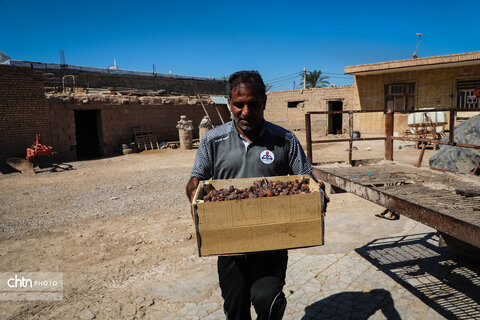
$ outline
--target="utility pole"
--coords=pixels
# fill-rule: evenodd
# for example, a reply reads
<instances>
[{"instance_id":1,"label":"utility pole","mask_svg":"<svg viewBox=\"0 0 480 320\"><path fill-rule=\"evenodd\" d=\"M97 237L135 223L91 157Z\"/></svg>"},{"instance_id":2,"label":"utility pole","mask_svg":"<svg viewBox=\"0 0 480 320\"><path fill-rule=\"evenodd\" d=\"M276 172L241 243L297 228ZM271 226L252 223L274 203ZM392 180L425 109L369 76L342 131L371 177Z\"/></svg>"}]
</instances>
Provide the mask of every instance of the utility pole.
<instances>
[{"instance_id":1,"label":"utility pole","mask_svg":"<svg viewBox=\"0 0 480 320\"><path fill-rule=\"evenodd\" d=\"M295 79L293 82L293 90L295 90Z\"/></svg>"},{"instance_id":2,"label":"utility pole","mask_svg":"<svg viewBox=\"0 0 480 320\"><path fill-rule=\"evenodd\" d=\"M303 72L304 70L303 84L303 88L305 91L306 87L306 69L304 66L304 68Z\"/></svg>"},{"instance_id":3,"label":"utility pole","mask_svg":"<svg viewBox=\"0 0 480 320\"><path fill-rule=\"evenodd\" d=\"M416 35L418 36L418 40L417 44L416 49L413 55L413 59L414 59L418 58L417 53L420 42L420 41L422 34L423 33L417 33Z\"/></svg>"}]
</instances>

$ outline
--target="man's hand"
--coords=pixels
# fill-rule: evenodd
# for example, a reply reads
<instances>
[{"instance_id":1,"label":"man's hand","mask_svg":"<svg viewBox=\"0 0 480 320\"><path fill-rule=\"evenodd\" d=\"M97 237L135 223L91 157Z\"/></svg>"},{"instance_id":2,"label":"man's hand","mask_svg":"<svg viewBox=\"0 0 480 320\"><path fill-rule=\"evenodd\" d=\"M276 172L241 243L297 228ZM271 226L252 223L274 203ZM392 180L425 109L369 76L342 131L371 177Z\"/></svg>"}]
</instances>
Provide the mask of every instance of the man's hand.
<instances>
[{"instance_id":1,"label":"man's hand","mask_svg":"<svg viewBox=\"0 0 480 320\"><path fill-rule=\"evenodd\" d=\"M325 208L325 212L326 210L328 201L329 203L330 201L330 199L326 193L325 189L325 185L324 182L319 179L319 174L320 176L319 170L315 168L313 168L312 173L312 177L317 183L323 191L324 192Z\"/></svg>"},{"instance_id":2,"label":"man's hand","mask_svg":"<svg viewBox=\"0 0 480 320\"><path fill-rule=\"evenodd\" d=\"M191 177L186 187L186 194L189 200L190 204L192 203L194 197L199 183L199 179L196 177ZM193 218L193 208L191 205L191 214Z\"/></svg>"}]
</instances>

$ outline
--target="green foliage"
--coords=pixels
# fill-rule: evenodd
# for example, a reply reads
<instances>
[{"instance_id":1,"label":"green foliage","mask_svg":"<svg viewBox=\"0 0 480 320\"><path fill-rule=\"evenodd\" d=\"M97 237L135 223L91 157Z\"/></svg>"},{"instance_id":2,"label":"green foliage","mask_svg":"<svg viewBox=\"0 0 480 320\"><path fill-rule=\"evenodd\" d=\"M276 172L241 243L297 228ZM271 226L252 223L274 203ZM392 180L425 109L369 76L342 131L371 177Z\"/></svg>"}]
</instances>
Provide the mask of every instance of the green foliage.
<instances>
[{"instance_id":1,"label":"green foliage","mask_svg":"<svg viewBox=\"0 0 480 320\"><path fill-rule=\"evenodd\" d=\"M272 88L273 86L270 84L265 84L265 92L269 92Z\"/></svg>"},{"instance_id":2,"label":"green foliage","mask_svg":"<svg viewBox=\"0 0 480 320\"><path fill-rule=\"evenodd\" d=\"M329 81L326 81L330 77L322 75L322 71L318 70L314 70L312 71L307 71L305 76L306 88L316 88L325 87L329 85ZM299 75L301 79L300 86L302 88L303 88L304 80L304 73L300 71Z\"/></svg>"}]
</instances>

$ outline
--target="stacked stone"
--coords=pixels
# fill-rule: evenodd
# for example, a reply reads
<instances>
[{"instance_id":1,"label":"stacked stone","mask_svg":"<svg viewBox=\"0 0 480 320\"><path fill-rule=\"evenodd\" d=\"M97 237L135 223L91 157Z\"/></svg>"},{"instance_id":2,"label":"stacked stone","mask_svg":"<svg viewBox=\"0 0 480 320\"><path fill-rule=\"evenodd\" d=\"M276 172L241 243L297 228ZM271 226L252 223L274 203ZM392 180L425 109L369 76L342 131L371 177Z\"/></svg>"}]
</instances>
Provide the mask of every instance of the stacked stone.
<instances>
[{"instance_id":1,"label":"stacked stone","mask_svg":"<svg viewBox=\"0 0 480 320\"><path fill-rule=\"evenodd\" d=\"M187 119L186 115L182 115L181 117L180 115L180 121L177 122L177 124L176 128L178 129L179 133L180 148L184 150L194 149L193 148L193 137L192 133L193 129L192 121Z\"/></svg>"},{"instance_id":2,"label":"stacked stone","mask_svg":"<svg viewBox=\"0 0 480 320\"><path fill-rule=\"evenodd\" d=\"M200 123L199 128L199 135L200 139L202 138L205 133L213 127L210 119L208 116L204 116Z\"/></svg>"}]
</instances>

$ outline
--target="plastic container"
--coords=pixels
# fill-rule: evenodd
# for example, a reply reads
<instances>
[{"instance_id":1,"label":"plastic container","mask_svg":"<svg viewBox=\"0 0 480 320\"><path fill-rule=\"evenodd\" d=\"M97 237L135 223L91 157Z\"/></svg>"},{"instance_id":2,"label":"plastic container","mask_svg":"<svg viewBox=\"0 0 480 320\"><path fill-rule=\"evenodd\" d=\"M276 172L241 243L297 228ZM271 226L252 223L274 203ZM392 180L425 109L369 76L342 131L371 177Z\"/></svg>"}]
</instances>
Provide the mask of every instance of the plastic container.
<instances>
[{"instance_id":1,"label":"plastic container","mask_svg":"<svg viewBox=\"0 0 480 320\"><path fill-rule=\"evenodd\" d=\"M419 109L422 110L431 110L433 111L420 112L412 113L408 115L408 125L412 134L419 132L432 132L434 127L430 124L434 124L436 128L436 133L440 133L444 132L446 124L447 124L445 112L435 111L429 108L430 109Z\"/></svg>"}]
</instances>

